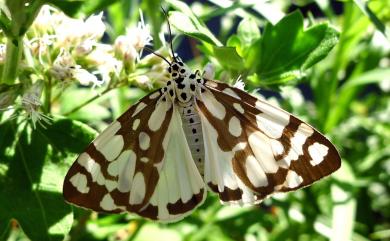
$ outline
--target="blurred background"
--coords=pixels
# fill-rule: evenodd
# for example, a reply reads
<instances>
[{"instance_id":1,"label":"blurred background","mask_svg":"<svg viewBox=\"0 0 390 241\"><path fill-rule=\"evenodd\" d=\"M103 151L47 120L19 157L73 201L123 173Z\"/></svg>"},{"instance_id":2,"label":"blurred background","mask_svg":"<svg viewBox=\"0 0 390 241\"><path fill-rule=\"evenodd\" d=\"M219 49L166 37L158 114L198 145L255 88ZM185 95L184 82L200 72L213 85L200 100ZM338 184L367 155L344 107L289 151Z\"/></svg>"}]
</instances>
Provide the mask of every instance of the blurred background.
<instances>
[{"instance_id":1,"label":"blurred background","mask_svg":"<svg viewBox=\"0 0 390 241\"><path fill-rule=\"evenodd\" d=\"M16 1L2 1L0 63L3 76L0 88L0 204L0 240L189 240L194 241L265 240L319 240L347 241L390 240L390 4L389 0L351 1L308 0L230 1L215 0L203 1L109 0L81 1ZM342 156L342 166L337 172L307 188L290 193L277 194L252 207L233 207L221 205L216 195L209 193L206 202L191 215L178 223L164 224L152 222L131 214L110 215L91 212L65 204L61 196L62 182L67 169L87 144L112 121L119 116L132 104L151 91L164 85L168 78L166 63L144 49L146 45L158 53L169 58L169 40L167 21L160 7L167 11L172 28L174 49L191 68L203 70L208 63L214 71L216 79L233 84L239 76L245 84L247 91L278 105L314 126L332 140ZM8 46L7 41L20 44L18 48ZM16 29L23 35L21 40L15 33ZM37 148L44 145L44 151Z\"/></svg>"}]
</instances>

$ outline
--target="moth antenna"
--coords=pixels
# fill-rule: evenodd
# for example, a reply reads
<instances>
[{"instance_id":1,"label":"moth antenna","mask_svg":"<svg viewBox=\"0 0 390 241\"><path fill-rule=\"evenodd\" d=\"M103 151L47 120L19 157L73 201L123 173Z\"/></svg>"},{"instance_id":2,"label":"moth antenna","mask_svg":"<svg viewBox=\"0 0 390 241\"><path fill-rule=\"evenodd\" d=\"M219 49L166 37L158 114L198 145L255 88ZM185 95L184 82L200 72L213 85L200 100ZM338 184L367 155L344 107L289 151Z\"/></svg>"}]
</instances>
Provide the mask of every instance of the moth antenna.
<instances>
[{"instance_id":1,"label":"moth antenna","mask_svg":"<svg viewBox=\"0 0 390 241\"><path fill-rule=\"evenodd\" d=\"M167 13L163 7L161 6L162 11L164 14L166 18L168 26L169 36L170 46L172 54L173 59L176 61L176 60L173 50L172 37L172 33L171 31L169 19Z\"/></svg>"},{"instance_id":2,"label":"moth antenna","mask_svg":"<svg viewBox=\"0 0 390 241\"><path fill-rule=\"evenodd\" d=\"M144 49L149 52L159 57L164 60L164 61L168 63L169 66L172 64L163 56L153 51L154 50L150 48L145 46Z\"/></svg>"}]
</instances>

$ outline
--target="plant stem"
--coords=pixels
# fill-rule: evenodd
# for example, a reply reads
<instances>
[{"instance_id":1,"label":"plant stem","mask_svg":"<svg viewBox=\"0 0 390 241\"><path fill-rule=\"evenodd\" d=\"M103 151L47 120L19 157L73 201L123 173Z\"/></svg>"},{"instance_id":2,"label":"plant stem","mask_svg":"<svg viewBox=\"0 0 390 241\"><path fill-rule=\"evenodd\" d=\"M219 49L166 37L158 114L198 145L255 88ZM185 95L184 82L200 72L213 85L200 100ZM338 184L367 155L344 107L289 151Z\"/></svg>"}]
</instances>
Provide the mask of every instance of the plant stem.
<instances>
[{"instance_id":1,"label":"plant stem","mask_svg":"<svg viewBox=\"0 0 390 241\"><path fill-rule=\"evenodd\" d=\"M88 104L105 94L114 89L115 88L108 88L106 89L101 93L100 94L93 97L89 99L85 102L78 106L63 114L66 116L71 114L77 111Z\"/></svg>"},{"instance_id":2,"label":"plant stem","mask_svg":"<svg viewBox=\"0 0 390 241\"><path fill-rule=\"evenodd\" d=\"M44 105L47 112L47 113L51 113L51 109L52 87L52 82L50 77L46 79L45 94L45 98Z\"/></svg>"},{"instance_id":3,"label":"plant stem","mask_svg":"<svg viewBox=\"0 0 390 241\"><path fill-rule=\"evenodd\" d=\"M21 36L13 38L8 38L7 40L6 51L6 56L0 83L10 84L14 83L18 74L19 61L20 61L22 55L23 45L23 38L24 37Z\"/></svg>"}]
</instances>

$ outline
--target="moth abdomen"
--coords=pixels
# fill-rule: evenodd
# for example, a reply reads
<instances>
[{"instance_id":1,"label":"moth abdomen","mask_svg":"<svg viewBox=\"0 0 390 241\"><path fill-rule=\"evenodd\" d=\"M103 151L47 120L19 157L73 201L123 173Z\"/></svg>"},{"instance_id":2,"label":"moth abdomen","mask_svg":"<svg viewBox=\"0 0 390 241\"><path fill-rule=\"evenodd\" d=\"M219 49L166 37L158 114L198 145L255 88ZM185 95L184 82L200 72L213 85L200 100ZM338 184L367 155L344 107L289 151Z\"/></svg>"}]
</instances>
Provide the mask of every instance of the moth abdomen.
<instances>
[{"instance_id":1,"label":"moth abdomen","mask_svg":"<svg viewBox=\"0 0 390 241\"><path fill-rule=\"evenodd\" d=\"M182 120L182 124L184 132L188 145L190 148L192 157L202 177L204 173L204 163L205 157L202 127L199 115L197 110L193 101L191 101L182 106L181 105L179 110Z\"/></svg>"}]
</instances>

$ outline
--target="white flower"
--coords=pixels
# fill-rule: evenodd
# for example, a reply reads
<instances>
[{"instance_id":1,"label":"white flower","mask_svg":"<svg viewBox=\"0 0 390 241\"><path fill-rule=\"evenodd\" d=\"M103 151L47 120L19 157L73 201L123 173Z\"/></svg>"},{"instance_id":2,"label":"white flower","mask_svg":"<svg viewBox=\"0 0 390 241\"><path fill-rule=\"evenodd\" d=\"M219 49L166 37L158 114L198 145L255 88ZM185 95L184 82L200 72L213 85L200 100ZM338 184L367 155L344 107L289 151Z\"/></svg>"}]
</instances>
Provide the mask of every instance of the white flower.
<instances>
[{"instance_id":1,"label":"white flower","mask_svg":"<svg viewBox=\"0 0 390 241\"><path fill-rule=\"evenodd\" d=\"M149 90L153 88L153 86L152 82L151 82L149 77L145 75L140 75L136 77L135 76L135 81L140 87L149 89Z\"/></svg>"},{"instance_id":2,"label":"white flower","mask_svg":"<svg viewBox=\"0 0 390 241\"><path fill-rule=\"evenodd\" d=\"M121 56L125 60L132 60L136 59L139 60L140 56L139 51L140 53L145 46L150 44L153 39L150 33L149 25L145 24L141 10L140 12L140 22L138 22L137 27L127 28L126 35L122 35L117 37L115 41L114 46L115 52Z\"/></svg>"},{"instance_id":3,"label":"white flower","mask_svg":"<svg viewBox=\"0 0 390 241\"><path fill-rule=\"evenodd\" d=\"M138 51L145 47L145 46L150 44L150 43L153 39L150 33L150 29L148 24L145 24L141 10L140 12L140 22L138 22L137 27L138 28L131 28L127 30L127 37L128 35L130 41L133 45Z\"/></svg>"},{"instance_id":4,"label":"white flower","mask_svg":"<svg viewBox=\"0 0 390 241\"><path fill-rule=\"evenodd\" d=\"M55 78L63 81L68 79L72 77L72 69L74 69L76 65L76 64L69 52L64 49L61 49L61 50L54 62L52 67L50 70L50 72Z\"/></svg>"},{"instance_id":5,"label":"white flower","mask_svg":"<svg viewBox=\"0 0 390 241\"><path fill-rule=\"evenodd\" d=\"M63 15L62 21L59 22L58 26L56 26L55 30L58 41L58 45L63 47L66 46L73 46L78 45L88 39L95 41L99 40L103 35L105 31L105 25L102 20L103 13L98 14L90 16L85 22L83 20L70 18Z\"/></svg>"},{"instance_id":6,"label":"white flower","mask_svg":"<svg viewBox=\"0 0 390 241\"><path fill-rule=\"evenodd\" d=\"M42 64L44 64L43 57L45 56L49 57L49 47L53 45L53 39L56 38L52 35L45 34L41 37L39 37L31 39L28 43L27 41L26 44L29 48L31 52L34 56L38 55L39 62Z\"/></svg>"},{"instance_id":7,"label":"white flower","mask_svg":"<svg viewBox=\"0 0 390 241\"><path fill-rule=\"evenodd\" d=\"M48 5L44 5L41 9L34 21L32 27L38 31L42 33L46 33L51 32L55 29L54 28L56 21L53 21L55 15L59 16L58 15L58 10ZM52 14L55 13L57 14Z\"/></svg>"},{"instance_id":8,"label":"white flower","mask_svg":"<svg viewBox=\"0 0 390 241\"><path fill-rule=\"evenodd\" d=\"M82 27L84 28L84 33L83 35L90 39L94 39L97 40L101 38L106 30L106 27L102 19L103 15L103 12L101 12L97 15L93 15L88 18L84 23Z\"/></svg>"},{"instance_id":9,"label":"white flower","mask_svg":"<svg viewBox=\"0 0 390 241\"><path fill-rule=\"evenodd\" d=\"M74 51L74 53L78 56L83 56L89 53L93 50L93 45L94 47L95 43L93 40L89 39L88 39L77 45Z\"/></svg>"},{"instance_id":10,"label":"white flower","mask_svg":"<svg viewBox=\"0 0 390 241\"><path fill-rule=\"evenodd\" d=\"M133 44L129 41L127 37L123 35L117 37L114 43L114 49L116 54L119 58L124 60L126 63L130 63L134 61L138 58L138 54L136 49L134 48Z\"/></svg>"},{"instance_id":11,"label":"white flower","mask_svg":"<svg viewBox=\"0 0 390 241\"><path fill-rule=\"evenodd\" d=\"M101 86L103 83L103 81L99 80L98 79L95 75L89 72L88 71L77 66L77 68L72 69L72 77L80 82L81 85L87 86L91 84L93 85L93 87L97 86Z\"/></svg>"},{"instance_id":12,"label":"white flower","mask_svg":"<svg viewBox=\"0 0 390 241\"><path fill-rule=\"evenodd\" d=\"M233 86L234 87L238 88L239 89L244 90L245 86L245 83L242 81L241 76L240 74L236 80Z\"/></svg>"},{"instance_id":13,"label":"white flower","mask_svg":"<svg viewBox=\"0 0 390 241\"><path fill-rule=\"evenodd\" d=\"M97 44L96 47L86 58L90 64L97 67L97 71L95 71L96 74L100 74L102 77L102 81L105 82L109 81L111 73L116 74L114 75L119 76L121 70L123 65L121 61L120 61L114 57L112 52L113 52L112 46L105 44Z\"/></svg>"}]
</instances>

